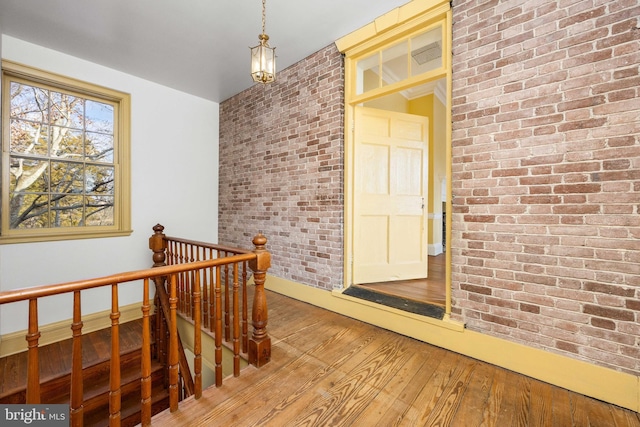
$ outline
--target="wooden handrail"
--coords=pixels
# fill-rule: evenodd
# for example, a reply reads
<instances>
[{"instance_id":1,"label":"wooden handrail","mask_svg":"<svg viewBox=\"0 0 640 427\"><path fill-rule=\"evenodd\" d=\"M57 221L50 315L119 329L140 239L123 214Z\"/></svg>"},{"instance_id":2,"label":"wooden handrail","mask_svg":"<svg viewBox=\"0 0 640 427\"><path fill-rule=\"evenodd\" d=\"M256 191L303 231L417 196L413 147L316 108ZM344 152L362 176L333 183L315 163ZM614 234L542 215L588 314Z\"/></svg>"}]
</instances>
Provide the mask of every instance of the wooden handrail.
<instances>
[{"instance_id":1,"label":"wooden handrail","mask_svg":"<svg viewBox=\"0 0 640 427\"><path fill-rule=\"evenodd\" d=\"M169 276L173 274L198 270L223 265L229 263L241 262L256 259L254 253L236 255L225 258L200 261L186 264L179 264L141 270L132 271L96 278L69 282L51 285L47 285L8 291L0 292L0 304L4 304L40 298L50 296L91 289L111 285L114 283L124 283L142 280L146 278L154 278L160 276Z\"/></svg>"},{"instance_id":2,"label":"wooden handrail","mask_svg":"<svg viewBox=\"0 0 640 427\"><path fill-rule=\"evenodd\" d=\"M266 332L267 316L264 289L264 277L270 262L269 254L264 248L265 238L260 233L253 241L257 248L253 252L240 249L182 239L170 238L177 242L192 245L197 244L211 255L209 259L200 259L200 254L189 253L184 263L163 265L166 240L163 234L161 248L154 248L150 241L154 262L154 268L120 273L102 277L50 285L0 292L0 305L24 301L29 302L29 325L26 337L28 344L28 362L26 404L40 403L40 390L38 348L40 335L38 319L38 299L56 295L73 293L72 346L72 362L70 404L71 426L82 426L83 420L82 353L82 336L81 291L107 286L111 286L111 354L109 407L109 424L115 426L121 424L121 409L120 346L119 339L120 315L118 298L119 286L142 281L142 304L141 421L142 425L149 425L151 414L151 312L149 280L167 286L168 304L167 310L163 310L168 321L166 325L156 322L157 343L163 341L163 329L169 338L168 353L165 357L169 375L170 407L172 411L177 410L182 379L178 378L178 365L177 314L180 303L178 299L178 282L184 280L186 296L196 332L194 341L195 397L199 398L202 392L202 347L199 333L206 327L216 330L215 364L221 368L222 359L221 342L223 335L222 325L221 270L233 263L233 273L223 280L232 280L230 292L233 299L233 330L232 345L234 352L234 375L239 374L239 349L249 349L250 362L259 367L270 359L270 340ZM238 313L240 281L245 285L247 265L253 270L256 284L254 296L253 317L253 333L247 343L246 313ZM222 379L216 369L216 382L219 386ZM246 308L246 293L243 293L243 304ZM225 256L213 258L214 252ZM240 277L239 265L244 267Z\"/></svg>"}]
</instances>

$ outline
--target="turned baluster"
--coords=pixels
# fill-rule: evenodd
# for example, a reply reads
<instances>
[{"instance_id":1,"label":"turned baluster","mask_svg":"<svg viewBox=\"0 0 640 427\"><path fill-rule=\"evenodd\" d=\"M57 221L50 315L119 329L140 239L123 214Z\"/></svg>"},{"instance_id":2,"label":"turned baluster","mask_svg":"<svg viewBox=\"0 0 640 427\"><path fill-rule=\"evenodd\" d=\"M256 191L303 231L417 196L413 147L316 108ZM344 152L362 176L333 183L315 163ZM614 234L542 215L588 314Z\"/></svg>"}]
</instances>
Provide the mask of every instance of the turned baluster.
<instances>
[{"instance_id":1,"label":"turned baluster","mask_svg":"<svg viewBox=\"0 0 640 427\"><path fill-rule=\"evenodd\" d=\"M239 307L239 297L238 293L239 288L238 275L238 263L234 263L233 266L233 329L233 368L234 376L237 377L240 375L240 330Z\"/></svg>"},{"instance_id":2,"label":"turned baluster","mask_svg":"<svg viewBox=\"0 0 640 427\"><path fill-rule=\"evenodd\" d=\"M224 300L225 298L224 307L224 338L227 343L231 340L230 327L230 303L229 280L229 265L225 263L224 268ZM228 252L224 251L224 257L228 257Z\"/></svg>"},{"instance_id":3,"label":"turned baluster","mask_svg":"<svg viewBox=\"0 0 640 427\"><path fill-rule=\"evenodd\" d=\"M209 316L208 312L209 308L208 286L209 280L209 269L202 269L202 277L203 277L201 285L202 297L202 325L205 329L209 327L209 322L208 324Z\"/></svg>"},{"instance_id":4,"label":"turned baluster","mask_svg":"<svg viewBox=\"0 0 640 427\"><path fill-rule=\"evenodd\" d=\"M151 370L151 341L150 314L151 308L149 296L149 279L144 279L143 284L143 303L141 308L142 312L142 337L141 360L141 425L146 426L151 425Z\"/></svg>"},{"instance_id":5,"label":"turned baluster","mask_svg":"<svg viewBox=\"0 0 640 427\"><path fill-rule=\"evenodd\" d=\"M194 271L184 273L185 279L186 297L185 306L185 313L188 317L193 319L193 288L194 284L195 271ZM193 255L194 249L193 245L189 244L186 251L187 255L187 263L195 262Z\"/></svg>"},{"instance_id":6,"label":"turned baluster","mask_svg":"<svg viewBox=\"0 0 640 427\"><path fill-rule=\"evenodd\" d=\"M112 287L112 307L110 316L111 320L111 352L110 375L110 382L109 405L110 409L109 426L120 426L121 416L121 383L120 360L119 335L119 320L120 316L118 300L118 288L116 283Z\"/></svg>"},{"instance_id":7,"label":"turned baluster","mask_svg":"<svg viewBox=\"0 0 640 427\"><path fill-rule=\"evenodd\" d=\"M177 293L176 274L172 274L170 278L169 307L170 318L169 325L170 330L169 333L170 340L169 345L169 365L168 369L169 373L169 385L170 411L175 412L178 408L178 402L179 398L178 391L178 367L179 363L178 348L177 317L177 301L178 303Z\"/></svg>"},{"instance_id":8,"label":"turned baluster","mask_svg":"<svg viewBox=\"0 0 640 427\"><path fill-rule=\"evenodd\" d=\"M164 226L157 224L153 227L154 233L149 239L149 247L153 253L152 257L153 263L153 267L159 267L167 265L167 252L175 253L175 250L169 251L164 232ZM162 364L166 364L167 356L165 335L166 336L165 322L162 310L160 310L159 297L157 292L154 299L156 310L155 309L156 317L156 352L155 356ZM166 277L157 277L153 279L156 286L164 286ZM171 256L168 257L169 264L173 264Z\"/></svg>"},{"instance_id":9,"label":"turned baluster","mask_svg":"<svg viewBox=\"0 0 640 427\"><path fill-rule=\"evenodd\" d=\"M215 332L216 300L216 289L217 284L216 273L216 268L211 266L209 276L210 276L209 289L209 313L208 311L209 319L208 321L209 325L209 331Z\"/></svg>"},{"instance_id":10,"label":"turned baluster","mask_svg":"<svg viewBox=\"0 0 640 427\"><path fill-rule=\"evenodd\" d=\"M177 294L178 302L177 300L178 307L177 305L177 310L184 313L185 309L185 303L186 299L184 293L185 295L185 276L186 272L179 273L177 284ZM178 247L179 255L179 263L181 264L185 263L184 247L184 243L180 243Z\"/></svg>"},{"instance_id":11,"label":"turned baluster","mask_svg":"<svg viewBox=\"0 0 640 427\"><path fill-rule=\"evenodd\" d=\"M195 399L199 399L202 394L202 344L201 305L201 289L200 276L199 272L194 271L193 296L193 309L194 331L194 373Z\"/></svg>"},{"instance_id":12,"label":"turned baluster","mask_svg":"<svg viewBox=\"0 0 640 427\"><path fill-rule=\"evenodd\" d=\"M271 352L271 340L267 332L268 315L266 298L264 286L267 271L270 266L270 254L265 248L267 241L265 236L260 233L252 239L255 249L256 258L248 263L254 274L255 289L253 302L252 315L253 332L249 344L249 350L248 355L250 363L257 367L260 367L270 361Z\"/></svg>"},{"instance_id":13,"label":"turned baluster","mask_svg":"<svg viewBox=\"0 0 640 427\"><path fill-rule=\"evenodd\" d=\"M214 352L215 366L215 383L218 388L222 385L222 311L221 288L221 270L220 266L216 266L215 271L216 271L215 290L215 319L214 336L215 348Z\"/></svg>"},{"instance_id":14,"label":"turned baluster","mask_svg":"<svg viewBox=\"0 0 640 427\"><path fill-rule=\"evenodd\" d=\"M242 297L242 352L247 354L248 348L248 316L247 283L247 270L248 266L246 261L243 262L242 275L242 291L241 289Z\"/></svg>"},{"instance_id":15,"label":"turned baluster","mask_svg":"<svg viewBox=\"0 0 640 427\"><path fill-rule=\"evenodd\" d=\"M83 323L81 319L81 296L80 291L74 291L73 322L71 326L72 332L72 360L71 383L70 412L71 419L70 426L83 426L83 394L82 339L82 331Z\"/></svg>"},{"instance_id":16,"label":"turned baluster","mask_svg":"<svg viewBox=\"0 0 640 427\"><path fill-rule=\"evenodd\" d=\"M39 370L38 347L38 342L41 335L38 329L38 316L37 299L29 299L29 318L28 333L26 337L28 344L28 353L27 358L28 362L26 400L27 404L40 404L40 387Z\"/></svg>"}]
</instances>

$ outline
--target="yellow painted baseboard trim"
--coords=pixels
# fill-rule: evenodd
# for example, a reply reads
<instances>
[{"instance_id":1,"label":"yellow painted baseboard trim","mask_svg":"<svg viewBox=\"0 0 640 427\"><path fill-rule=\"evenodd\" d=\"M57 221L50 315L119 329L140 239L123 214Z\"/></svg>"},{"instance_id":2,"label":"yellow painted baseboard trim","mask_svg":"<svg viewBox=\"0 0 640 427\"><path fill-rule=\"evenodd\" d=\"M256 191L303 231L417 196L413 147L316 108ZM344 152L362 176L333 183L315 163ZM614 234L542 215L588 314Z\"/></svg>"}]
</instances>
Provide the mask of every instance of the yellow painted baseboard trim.
<instances>
[{"instance_id":1,"label":"yellow painted baseboard trim","mask_svg":"<svg viewBox=\"0 0 640 427\"><path fill-rule=\"evenodd\" d=\"M460 323L448 319L439 320L416 315L343 295L340 291L327 291L273 276L268 276L265 285L268 290L347 316L489 363L588 396L635 411L640 413L640 377L599 366L562 355L549 352L463 328Z\"/></svg>"},{"instance_id":2,"label":"yellow painted baseboard trim","mask_svg":"<svg viewBox=\"0 0 640 427\"><path fill-rule=\"evenodd\" d=\"M72 338L72 333L71 329L72 319L68 319L62 321L40 326L40 330L41 336L39 340L39 346L50 344ZM27 350L27 344L26 337L27 331L23 330L3 335L0 339L0 357L4 357L9 355L18 353ZM110 310L107 310L83 316L82 320L83 324L82 333L85 334L109 327L111 327ZM120 307L120 315L119 322L122 324L142 317L141 303L135 303L129 305Z\"/></svg>"}]
</instances>

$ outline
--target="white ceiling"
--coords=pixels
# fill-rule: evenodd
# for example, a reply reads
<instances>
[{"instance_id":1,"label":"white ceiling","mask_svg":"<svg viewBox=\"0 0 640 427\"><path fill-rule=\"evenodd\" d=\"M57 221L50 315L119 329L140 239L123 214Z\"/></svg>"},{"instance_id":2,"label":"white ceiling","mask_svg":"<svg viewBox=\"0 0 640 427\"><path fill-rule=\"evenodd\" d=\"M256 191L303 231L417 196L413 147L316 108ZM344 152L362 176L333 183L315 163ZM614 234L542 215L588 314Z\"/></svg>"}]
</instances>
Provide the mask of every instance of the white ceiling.
<instances>
[{"instance_id":1,"label":"white ceiling","mask_svg":"<svg viewBox=\"0 0 640 427\"><path fill-rule=\"evenodd\" d=\"M0 30L4 34L81 58L217 102L222 101L254 84L249 75L249 47L257 44L261 26L262 0L0 0ZM276 47L278 69L282 70L410 0L266 0L266 30L272 47Z\"/></svg>"}]
</instances>

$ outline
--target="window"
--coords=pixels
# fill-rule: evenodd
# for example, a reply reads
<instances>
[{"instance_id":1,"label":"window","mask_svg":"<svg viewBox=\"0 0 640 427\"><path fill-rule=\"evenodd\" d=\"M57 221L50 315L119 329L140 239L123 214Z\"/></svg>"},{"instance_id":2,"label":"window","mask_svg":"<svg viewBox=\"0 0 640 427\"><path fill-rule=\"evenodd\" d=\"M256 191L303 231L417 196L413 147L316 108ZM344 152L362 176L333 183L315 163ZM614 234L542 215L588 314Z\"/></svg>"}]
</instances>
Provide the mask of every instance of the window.
<instances>
[{"instance_id":1,"label":"window","mask_svg":"<svg viewBox=\"0 0 640 427\"><path fill-rule=\"evenodd\" d=\"M127 94L6 61L2 62L2 121L1 220L0 243L7 243L101 237L130 234L129 132L130 98Z\"/></svg>"},{"instance_id":2,"label":"window","mask_svg":"<svg viewBox=\"0 0 640 427\"><path fill-rule=\"evenodd\" d=\"M420 28L411 36L406 36L399 42L395 42L361 58L355 60L355 74L356 88L355 95L358 96L377 89L380 94L389 88L379 89L387 86L396 84L408 85L435 78L446 73L443 60L444 55L443 30L445 26L441 23L435 23L426 29Z\"/></svg>"}]
</instances>

